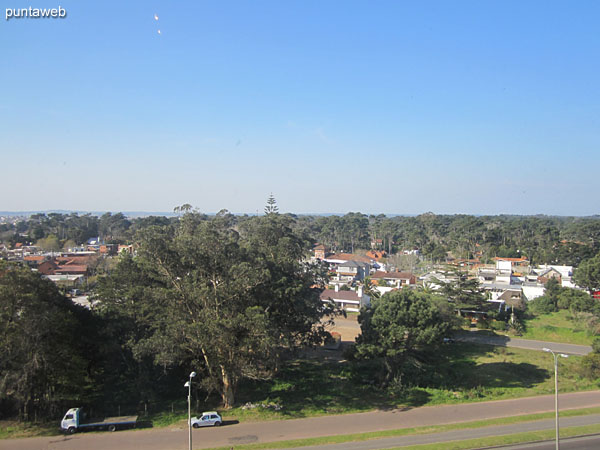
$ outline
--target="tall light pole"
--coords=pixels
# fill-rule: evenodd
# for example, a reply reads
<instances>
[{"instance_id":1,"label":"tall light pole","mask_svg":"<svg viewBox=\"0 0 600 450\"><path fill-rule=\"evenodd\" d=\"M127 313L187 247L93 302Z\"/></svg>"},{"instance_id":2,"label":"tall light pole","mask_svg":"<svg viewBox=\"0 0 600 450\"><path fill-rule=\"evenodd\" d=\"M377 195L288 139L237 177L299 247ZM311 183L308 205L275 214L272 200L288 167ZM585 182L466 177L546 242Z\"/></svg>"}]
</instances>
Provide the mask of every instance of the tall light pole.
<instances>
[{"instance_id":1,"label":"tall light pole","mask_svg":"<svg viewBox=\"0 0 600 450\"><path fill-rule=\"evenodd\" d=\"M192 435L191 412L191 395L192 379L196 376L196 372L192 371L189 376L189 381L184 384L184 387L188 387L188 418L189 440L189 450L192 450Z\"/></svg>"},{"instance_id":2,"label":"tall light pole","mask_svg":"<svg viewBox=\"0 0 600 450\"><path fill-rule=\"evenodd\" d=\"M568 358L568 355L560 353L554 353L551 349L547 348L543 348L543 351L552 353L554 360L554 365L555 397L555 432L556 436L555 440L556 446L556 450L559 450L559 427L558 390L558 357Z\"/></svg>"}]
</instances>

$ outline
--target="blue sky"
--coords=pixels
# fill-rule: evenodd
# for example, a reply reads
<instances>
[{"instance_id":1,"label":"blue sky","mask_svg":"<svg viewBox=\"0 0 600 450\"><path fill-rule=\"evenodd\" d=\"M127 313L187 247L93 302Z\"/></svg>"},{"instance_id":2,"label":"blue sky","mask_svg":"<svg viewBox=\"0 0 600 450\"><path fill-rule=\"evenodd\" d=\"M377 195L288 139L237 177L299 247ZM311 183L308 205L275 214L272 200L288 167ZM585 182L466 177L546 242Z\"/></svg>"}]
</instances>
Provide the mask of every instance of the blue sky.
<instances>
[{"instance_id":1,"label":"blue sky","mask_svg":"<svg viewBox=\"0 0 600 450\"><path fill-rule=\"evenodd\" d=\"M248 1L36 1L6 0L0 10L0 146L2 166L0 210L63 209L125 211L171 211L175 205L189 203L208 213L225 208L238 213L260 211L272 191L282 211L326 213L354 211L404 214L435 213L598 215L600 144L600 3L595 1L375 1L308 0ZM68 10L66 19L5 19L5 8L60 6Z\"/></svg>"}]
</instances>

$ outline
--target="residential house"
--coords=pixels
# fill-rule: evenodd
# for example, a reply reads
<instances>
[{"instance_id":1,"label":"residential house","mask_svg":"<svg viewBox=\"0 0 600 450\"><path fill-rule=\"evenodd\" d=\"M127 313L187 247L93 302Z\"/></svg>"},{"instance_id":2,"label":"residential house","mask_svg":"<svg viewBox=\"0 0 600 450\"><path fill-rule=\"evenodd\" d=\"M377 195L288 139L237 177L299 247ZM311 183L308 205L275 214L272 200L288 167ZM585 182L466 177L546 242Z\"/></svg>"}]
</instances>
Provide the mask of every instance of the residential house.
<instances>
[{"instance_id":1,"label":"residential house","mask_svg":"<svg viewBox=\"0 0 600 450\"><path fill-rule=\"evenodd\" d=\"M404 286L415 285L416 283L416 277L412 273L406 272L389 272L377 271L371 275L371 279L376 282L385 281L393 287L400 288Z\"/></svg>"},{"instance_id":2,"label":"residential house","mask_svg":"<svg viewBox=\"0 0 600 450\"><path fill-rule=\"evenodd\" d=\"M577 288L576 284L572 281L573 271L573 266L555 265L541 265L537 268L542 271L546 270L550 268L556 270L560 275L561 287ZM536 268L537 275L543 275L537 270Z\"/></svg>"},{"instance_id":3,"label":"residential house","mask_svg":"<svg viewBox=\"0 0 600 450\"><path fill-rule=\"evenodd\" d=\"M496 265L497 270L505 271L509 271L513 273L525 274L530 272L529 263L528 259L525 257L514 258L502 257L495 257Z\"/></svg>"},{"instance_id":4,"label":"residential house","mask_svg":"<svg viewBox=\"0 0 600 450\"><path fill-rule=\"evenodd\" d=\"M562 285L562 277L561 272L551 267L544 270L539 273L537 279L538 283L545 285L549 280L554 279L558 281L559 285Z\"/></svg>"},{"instance_id":5,"label":"residential house","mask_svg":"<svg viewBox=\"0 0 600 450\"><path fill-rule=\"evenodd\" d=\"M80 275L87 276L88 272L88 266L84 264L83 265L72 264L62 265L55 269L53 275Z\"/></svg>"},{"instance_id":6,"label":"residential house","mask_svg":"<svg viewBox=\"0 0 600 450\"><path fill-rule=\"evenodd\" d=\"M370 245L371 245L371 249L379 249L383 247L383 239L372 239Z\"/></svg>"},{"instance_id":7,"label":"residential house","mask_svg":"<svg viewBox=\"0 0 600 450\"><path fill-rule=\"evenodd\" d=\"M58 264L53 260L48 260L41 263L37 266L37 270L40 274L45 275L52 275L54 274L56 269L58 269Z\"/></svg>"},{"instance_id":8,"label":"residential house","mask_svg":"<svg viewBox=\"0 0 600 450\"><path fill-rule=\"evenodd\" d=\"M370 305L370 297L363 292L362 286L358 287L357 291L351 291L339 290L337 284L335 289L325 289L320 295L321 300L324 302L328 302L332 301L341 308L349 311L358 312L361 307Z\"/></svg>"},{"instance_id":9,"label":"residential house","mask_svg":"<svg viewBox=\"0 0 600 450\"><path fill-rule=\"evenodd\" d=\"M338 264L336 271L335 281L339 281L347 283L351 283L355 281L362 281L365 277L369 276L370 270L370 264L365 262L350 260Z\"/></svg>"},{"instance_id":10,"label":"residential house","mask_svg":"<svg viewBox=\"0 0 600 450\"><path fill-rule=\"evenodd\" d=\"M328 253L328 250L326 246L322 244L319 244L314 247L314 256L316 259L325 260L326 257Z\"/></svg>"},{"instance_id":11,"label":"residential house","mask_svg":"<svg viewBox=\"0 0 600 450\"><path fill-rule=\"evenodd\" d=\"M119 254L124 253L133 254L134 252L134 248L132 244L127 245L123 245L119 244L118 247L118 252Z\"/></svg>"}]
</instances>

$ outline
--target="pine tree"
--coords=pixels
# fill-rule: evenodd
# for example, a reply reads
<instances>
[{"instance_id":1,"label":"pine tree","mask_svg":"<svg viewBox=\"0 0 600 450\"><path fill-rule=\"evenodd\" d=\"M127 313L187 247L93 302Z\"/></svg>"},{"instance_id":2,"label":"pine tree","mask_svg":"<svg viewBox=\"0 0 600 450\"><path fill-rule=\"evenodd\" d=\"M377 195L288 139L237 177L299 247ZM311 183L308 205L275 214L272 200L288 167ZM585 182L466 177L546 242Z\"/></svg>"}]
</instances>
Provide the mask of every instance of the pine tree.
<instances>
[{"instance_id":1,"label":"pine tree","mask_svg":"<svg viewBox=\"0 0 600 450\"><path fill-rule=\"evenodd\" d=\"M265 214L268 215L272 214L276 214L280 213L278 208L277 203L272 193L271 193L267 200L267 204L264 209Z\"/></svg>"}]
</instances>

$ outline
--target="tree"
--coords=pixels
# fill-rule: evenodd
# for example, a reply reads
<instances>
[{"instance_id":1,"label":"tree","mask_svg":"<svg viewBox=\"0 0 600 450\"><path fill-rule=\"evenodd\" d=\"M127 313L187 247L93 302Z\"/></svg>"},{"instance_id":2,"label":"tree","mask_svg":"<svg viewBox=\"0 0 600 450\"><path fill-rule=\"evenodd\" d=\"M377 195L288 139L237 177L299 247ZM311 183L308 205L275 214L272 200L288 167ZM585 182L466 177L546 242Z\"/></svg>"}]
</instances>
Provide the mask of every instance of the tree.
<instances>
[{"instance_id":1,"label":"tree","mask_svg":"<svg viewBox=\"0 0 600 450\"><path fill-rule=\"evenodd\" d=\"M269 215L272 214L278 214L279 210L277 204L277 203L272 193L271 193L267 200L267 204L264 209L265 214Z\"/></svg>"},{"instance_id":2,"label":"tree","mask_svg":"<svg viewBox=\"0 0 600 450\"><path fill-rule=\"evenodd\" d=\"M447 297L448 301L452 302L458 310L467 308L472 309L481 310L485 303L485 296L478 280L474 278L468 278L467 274L457 271L453 273L455 280L446 282L440 282L442 285L442 293Z\"/></svg>"},{"instance_id":3,"label":"tree","mask_svg":"<svg viewBox=\"0 0 600 450\"><path fill-rule=\"evenodd\" d=\"M595 257L582 261L578 268L575 270L574 279L577 284L592 291L600 291L600 252Z\"/></svg>"},{"instance_id":4,"label":"tree","mask_svg":"<svg viewBox=\"0 0 600 450\"><path fill-rule=\"evenodd\" d=\"M54 235L49 235L48 237L42 238L37 241L35 245L39 247L45 251L59 251L61 247L58 238Z\"/></svg>"},{"instance_id":5,"label":"tree","mask_svg":"<svg viewBox=\"0 0 600 450\"><path fill-rule=\"evenodd\" d=\"M142 230L138 236L139 250L135 263L141 271L129 270L129 275L103 293L102 302L118 302L124 297L115 290L124 288L131 304L129 314L142 330L134 339L133 352L139 356L152 355L156 364L166 368L186 367L203 368L202 387L219 392L226 408L234 404L237 385L243 378L262 379L270 377L277 365L282 350L319 342L327 335L321 319L333 309L320 301L319 294L326 281L324 268L318 265L300 263L309 246L291 231L289 217L272 214L247 220L237 230L232 227L233 216L223 211L207 221L197 213L186 213L177 224L162 227L152 226ZM139 318L134 316L134 308L144 312ZM132 264L126 260L118 264Z\"/></svg>"},{"instance_id":6,"label":"tree","mask_svg":"<svg viewBox=\"0 0 600 450\"><path fill-rule=\"evenodd\" d=\"M192 205L187 203L182 205L174 207L174 212L179 213L188 213L192 211L193 209Z\"/></svg>"},{"instance_id":7,"label":"tree","mask_svg":"<svg viewBox=\"0 0 600 450\"><path fill-rule=\"evenodd\" d=\"M22 418L31 420L35 417L56 415L68 403L75 404L85 400L87 369L86 352L94 352L84 348L85 338L81 319L86 313L61 295L54 284L26 268L0 261L0 403L2 412L18 411Z\"/></svg>"},{"instance_id":8,"label":"tree","mask_svg":"<svg viewBox=\"0 0 600 450\"><path fill-rule=\"evenodd\" d=\"M374 299L370 306L362 309L358 319L361 329L361 335L357 337L356 353L359 358L374 359L381 359L384 365L388 381L394 377L400 377L406 365L421 360L441 343L443 338L452 327L452 321L446 320L447 316L431 296L417 292L403 289L403 290L389 292L379 299Z\"/></svg>"},{"instance_id":9,"label":"tree","mask_svg":"<svg viewBox=\"0 0 600 450\"><path fill-rule=\"evenodd\" d=\"M367 295L372 299L377 299L381 297L381 293L380 292L373 283L370 277L366 277L364 280L363 292Z\"/></svg>"}]
</instances>

